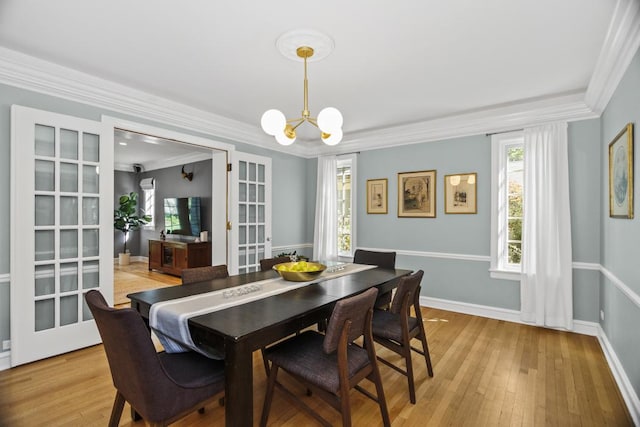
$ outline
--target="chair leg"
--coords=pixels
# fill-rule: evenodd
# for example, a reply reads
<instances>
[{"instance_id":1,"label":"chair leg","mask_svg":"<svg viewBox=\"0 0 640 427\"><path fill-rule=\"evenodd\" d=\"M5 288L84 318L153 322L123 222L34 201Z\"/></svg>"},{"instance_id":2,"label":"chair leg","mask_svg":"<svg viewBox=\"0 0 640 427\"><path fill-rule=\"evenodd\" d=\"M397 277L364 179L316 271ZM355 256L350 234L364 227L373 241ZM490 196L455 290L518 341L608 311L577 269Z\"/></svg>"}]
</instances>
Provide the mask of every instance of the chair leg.
<instances>
[{"instance_id":1,"label":"chair leg","mask_svg":"<svg viewBox=\"0 0 640 427\"><path fill-rule=\"evenodd\" d=\"M267 423L272 401L279 366L275 364L272 364L269 373L267 386L260 423L260 427L266 427ZM265 358L265 363L267 363L266 360Z\"/></svg>"},{"instance_id":2,"label":"chair leg","mask_svg":"<svg viewBox=\"0 0 640 427\"><path fill-rule=\"evenodd\" d=\"M391 426L385 395L383 389L381 377L376 361L374 359L373 366L373 375L374 383L376 388L377 398L380 409L384 427L390 427Z\"/></svg>"},{"instance_id":3,"label":"chair leg","mask_svg":"<svg viewBox=\"0 0 640 427\"><path fill-rule=\"evenodd\" d=\"M351 416L350 399L348 391L347 393L341 393L340 400L342 420L342 427L351 427Z\"/></svg>"},{"instance_id":4,"label":"chair leg","mask_svg":"<svg viewBox=\"0 0 640 427\"><path fill-rule=\"evenodd\" d=\"M424 327L422 327L421 330L420 339L422 343L423 351L423 352L427 366L428 374L430 377L434 377L433 370L430 355L425 332Z\"/></svg>"},{"instance_id":5,"label":"chair leg","mask_svg":"<svg viewBox=\"0 0 640 427\"><path fill-rule=\"evenodd\" d=\"M415 388L414 380L414 376L412 362L412 357L411 352L410 343L406 343L403 347L403 355L405 359L406 369L406 373L408 381L409 390L410 396L410 402L415 405L416 401Z\"/></svg>"},{"instance_id":6,"label":"chair leg","mask_svg":"<svg viewBox=\"0 0 640 427\"><path fill-rule=\"evenodd\" d=\"M122 394L118 390L114 400L111 416L109 422L109 427L117 427L118 425L123 411L125 400Z\"/></svg>"}]
</instances>

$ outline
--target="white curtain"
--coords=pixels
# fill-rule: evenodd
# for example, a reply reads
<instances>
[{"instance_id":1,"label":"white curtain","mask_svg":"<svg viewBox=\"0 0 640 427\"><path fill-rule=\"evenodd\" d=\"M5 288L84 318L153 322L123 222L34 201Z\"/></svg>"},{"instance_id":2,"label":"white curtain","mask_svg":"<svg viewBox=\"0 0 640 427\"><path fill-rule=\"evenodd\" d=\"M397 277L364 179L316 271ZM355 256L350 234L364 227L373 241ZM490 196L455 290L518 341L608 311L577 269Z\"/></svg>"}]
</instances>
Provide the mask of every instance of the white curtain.
<instances>
[{"instance_id":1,"label":"white curtain","mask_svg":"<svg viewBox=\"0 0 640 427\"><path fill-rule=\"evenodd\" d=\"M572 284L572 257L568 157L567 124L563 122L540 126L524 130L524 209L521 291L521 320L543 326L573 329Z\"/></svg>"},{"instance_id":2,"label":"white curtain","mask_svg":"<svg viewBox=\"0 0 640 427\"><path fill-rule=\"evenodd\" d=\"M321 261L336 261L338 257L337 230L337 161L335 156L326 156L318 158L317 177L317 187L315 220L313 254L313 259Z\"/></svg>"}]
</instances>

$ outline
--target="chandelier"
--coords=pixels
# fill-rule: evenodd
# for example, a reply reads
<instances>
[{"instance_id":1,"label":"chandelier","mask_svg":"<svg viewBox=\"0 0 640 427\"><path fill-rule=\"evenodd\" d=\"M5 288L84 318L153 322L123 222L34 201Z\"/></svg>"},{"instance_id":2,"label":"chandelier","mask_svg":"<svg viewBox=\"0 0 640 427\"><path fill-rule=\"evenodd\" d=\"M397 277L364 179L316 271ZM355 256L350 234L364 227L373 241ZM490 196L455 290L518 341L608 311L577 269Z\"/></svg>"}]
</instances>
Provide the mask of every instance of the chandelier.
<instances>
[{"instance_id":1,"label":"chandelier","mask_svg":"<svg viewBox=\"0 0 640 427\"><path fill-rule=\"evenodd\" d=\"M287 146L293 144L296 138L296 130L302 123L307 122L319 129L321 134L321 138L324 143L330 146L336 145L342 140L343 134L342 130L343 118L339 110L333 107L327 107L320 111L317 118L312 118L308 106L307 59L314 55L314 48L307 46L301 46L296 49L296 55L304 60L304 105L302 113L302 117L288 120L281 111L274 109L267 110L262 116L261 121L262 128L266 133L275 137L276 141L282 145Z\"/></svg>"}]
</instances>

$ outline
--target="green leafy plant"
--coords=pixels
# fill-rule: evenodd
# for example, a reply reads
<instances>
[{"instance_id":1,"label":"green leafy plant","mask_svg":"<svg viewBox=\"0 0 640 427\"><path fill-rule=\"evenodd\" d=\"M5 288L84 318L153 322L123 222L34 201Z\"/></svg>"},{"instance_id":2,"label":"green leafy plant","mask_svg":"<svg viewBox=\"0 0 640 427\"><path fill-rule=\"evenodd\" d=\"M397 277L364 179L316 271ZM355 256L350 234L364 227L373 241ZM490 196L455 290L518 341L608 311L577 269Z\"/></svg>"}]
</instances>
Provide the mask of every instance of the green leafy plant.
<instances>
[{"instance_id":1,"label":"green leafy plant","mask_svg":"<svg viewBox=\"0 0 640 427\"><path fill-rule=\"evenodd\" d=\"M278 257L282 257L287 256L291 258L291 257L295 257L296 260L301 261L307 261L310 259L309 258L302 255L297 255L297 251L293 251L288 253L284 252L281 253L276 255Z\"/></svg>"},{"instance_id":2,"label":"green leafy plant","mask_svg":"<svg viewBox=\"0 0 640 427\"><path fill-rule=\"evenodd\" d=\"M127 247L128 233L138 229L142 226L149 223L153 218L149 215L137 216L137 193L132 192L119 197L119 208L114 210L114 227L124 233L124 248L123 253L127 253Z\"/></svg>"}]
</instances>

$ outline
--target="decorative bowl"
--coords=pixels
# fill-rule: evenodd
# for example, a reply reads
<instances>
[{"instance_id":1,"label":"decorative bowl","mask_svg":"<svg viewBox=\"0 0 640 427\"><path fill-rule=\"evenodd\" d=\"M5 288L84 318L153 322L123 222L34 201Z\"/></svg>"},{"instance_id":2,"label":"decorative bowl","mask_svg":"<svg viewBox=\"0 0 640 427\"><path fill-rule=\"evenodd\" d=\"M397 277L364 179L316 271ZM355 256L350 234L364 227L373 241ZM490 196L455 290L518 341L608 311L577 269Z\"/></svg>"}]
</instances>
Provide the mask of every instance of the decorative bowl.
<instances>
[{"instance_id":1,"label":"decorative bowl","mask_svg":"<svg viewBox=\"0 0 640 427\"><path fill-rule=\"evenodd\" d=\"M311 281L317 278L326 268L326 266L322 264L313 262L300 261L298 262L289 262L277 264L272 267L273 270L277 271L282 278L287 281L300 282Z\"/></svg>"}]
</instances>

